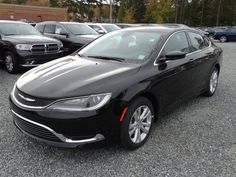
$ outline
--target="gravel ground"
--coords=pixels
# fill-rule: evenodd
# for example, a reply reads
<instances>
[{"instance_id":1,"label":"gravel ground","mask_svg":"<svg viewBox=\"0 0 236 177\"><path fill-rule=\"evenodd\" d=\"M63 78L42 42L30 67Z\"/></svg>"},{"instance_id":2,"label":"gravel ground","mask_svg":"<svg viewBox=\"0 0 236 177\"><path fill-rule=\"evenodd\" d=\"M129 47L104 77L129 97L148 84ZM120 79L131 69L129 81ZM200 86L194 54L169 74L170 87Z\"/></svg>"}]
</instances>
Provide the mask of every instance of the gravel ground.
<instances>
[{"instance_id":1,"label":"gravel ground","mask_svg":"<svg viewBox=\"0 0 236 177\"><path fill-rule=\"evenodd\" d=\"M236 68L236 43L217 44L224 49L224 63L221 74L219 87L214 97L210 98L206 98L200 97L188 102L162 118L155 124L150 138L143 147L135 151L126 151L116 144L102 143L88 145L74 149L63 149L52 147L31 139L21 133L14 127L8 104L8 96L16 79L21 75L10 75L0 68L0 171L0 176L81 176L156 176L171 177L180 176L193 177L191 176L212 177L216 176L223 177L236 177Z\"/></svg>"}]
</instances>

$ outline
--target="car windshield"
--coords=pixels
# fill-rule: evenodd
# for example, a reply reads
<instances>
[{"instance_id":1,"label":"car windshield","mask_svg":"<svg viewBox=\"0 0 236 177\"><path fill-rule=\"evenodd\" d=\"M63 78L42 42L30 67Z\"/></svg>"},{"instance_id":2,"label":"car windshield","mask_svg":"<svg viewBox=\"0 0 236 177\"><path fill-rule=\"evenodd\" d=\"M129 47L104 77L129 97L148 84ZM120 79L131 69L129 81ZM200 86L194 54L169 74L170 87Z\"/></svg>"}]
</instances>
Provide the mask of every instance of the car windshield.
<instances>
[{"instance_id":1,"label":"car windshield","mask_svg":"<svg viewBox=\"0 0 236 177\"><path fill-rule=\"evenodd\" d=\"M75 35L86 35L91 34L95 35L98 34L98 33L88 26L83 24L65 24L65 25L71 32L72 33Z\"/></svg>"},{"instance_id":2,"label":"car windshield","mask_svg":"<svg viewBox=\"0 0 236 177\"><path fill-rule=\"evenodd\" d=\"M111 25L107 24L106 25L102 25L102 27L108 32L110 32L121 29L117 26L115 25Z\"/></svg>"},{"instance_id":3,"label":"car windshield","mask_svg":"<svg viewBox=\"0 0 236 177\"><path fill-rule=\"evenodd\" d=\"M158 42L163 34L163 32L157 31L144 31L138 30L140 31L118 31L110 33L107 34L99 38L84 48L79 52L79 55L82 56L93 58L116 60L129 62L138 63L142 62L150 56L150 55L155 47L156 47Z\"/></svg>"},{"instance_id":4,"label":"car windshield","mask_svg":"<svg viewBox=\"0 0 236 177\"><path fill-rule=\"evenodd\" d=\"M2 34L7 36L12 35L40 35L40 34L35 28L28 24L20 23L0 23L0 30Z\"/></svg>"}]
</instances>

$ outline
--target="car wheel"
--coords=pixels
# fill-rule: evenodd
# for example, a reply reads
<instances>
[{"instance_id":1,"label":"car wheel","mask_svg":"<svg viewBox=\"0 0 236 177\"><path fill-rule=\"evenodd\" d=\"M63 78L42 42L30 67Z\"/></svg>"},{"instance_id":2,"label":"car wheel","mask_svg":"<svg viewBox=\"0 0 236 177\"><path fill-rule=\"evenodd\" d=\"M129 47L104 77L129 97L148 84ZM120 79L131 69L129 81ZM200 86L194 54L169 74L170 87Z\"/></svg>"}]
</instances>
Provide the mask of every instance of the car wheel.
<instances>
[{"instance_id":1,"label":"car wheel","mask_svg":"<svg viewBox=\"0 0 236 177\"><path fill-rule=\"evenodd\" d=\"M210 97L213 96L216 90L218 85L219 72L220 71L216 68L215 67L211 73L208 84L207 90L204 94L204 96Z\"/></svg>"},{"instance_id":2,"label":"car wheel","mask_svg":"<svg viewBox=\"0 0 236 177\"><path fill-rule=\"evenodd\" d=\"M220 42L225 43L223 42L227 42L227 37L225 36L221 36L220 38Z\"/></svg>"},{"instance_id":3,"label":"car wheel","mask_svg":"<svg viewBox=\"0 0 236 177\"><path fill-rule=\"evenodd\" d=\"M153 121L154 115L154 110L152 104L147 98L141 97L140 97L133 102L128 109L127 113L122 122L121 129L121 144L122 144L124 148L132 150L141 147L146 141L149 136L151 129Z\"/></svg>"},{"instance_id":4,"label":"car wheel","mask_svg":"<svg viewBox=\"0 0 236 177\"><path fill-rule=\"evenodd\" d=\"M5 67L8 72L14 74L12 73L17 73L19 70L18 63L17 63L15 55L8 51L7 51L4 56L4 63Z\"/></svg>"}]
</instances>

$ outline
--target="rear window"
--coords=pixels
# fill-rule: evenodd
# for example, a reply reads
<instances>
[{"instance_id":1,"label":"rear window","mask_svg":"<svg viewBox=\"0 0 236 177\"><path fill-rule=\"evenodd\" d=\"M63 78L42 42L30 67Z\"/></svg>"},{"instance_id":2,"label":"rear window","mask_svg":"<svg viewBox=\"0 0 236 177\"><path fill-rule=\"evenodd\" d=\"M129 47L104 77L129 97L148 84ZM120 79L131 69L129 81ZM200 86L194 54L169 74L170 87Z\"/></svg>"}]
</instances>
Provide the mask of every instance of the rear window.
<instances>
[{"instance_id":1,"label":"rear window","mask_svg":"<svg viewBox=\"0 0 236 177\"><path fill-rule=\"evenodd\" d=\"M102 25L103 28L106 29L107 32L111 32L117 30L121 29L120 28L114 25Z\"/></svg>"},{"instance_id":2,"label":"rear window","mask_svg":"<svg viewBox=\"0 0 236 177\"><path fill-rule=\"evenodd\" d=\"M202 36L196 33L190 32L188 32L188 34L190 38L193 50L196 51L202 49L206 47L206 44Z\"/></svg>"}]
</instances>

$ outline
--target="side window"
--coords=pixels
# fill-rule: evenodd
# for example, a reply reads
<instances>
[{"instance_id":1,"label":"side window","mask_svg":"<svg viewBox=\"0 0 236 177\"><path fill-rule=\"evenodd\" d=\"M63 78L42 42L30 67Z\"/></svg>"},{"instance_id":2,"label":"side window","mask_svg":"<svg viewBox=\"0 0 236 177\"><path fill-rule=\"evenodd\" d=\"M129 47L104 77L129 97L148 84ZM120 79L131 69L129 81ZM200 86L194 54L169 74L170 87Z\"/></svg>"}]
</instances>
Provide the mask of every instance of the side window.
<instances>
[{"instance_id":1,"label":"side window","mask_svg":"<svg viewBox=\"0 0 236 177\"><path fill-rule=\"evenodd\" d=\"M179 32L170 37L166 44L164 48L164 52L165 54L171 52L175 51L179 51L187 53L191 52L190 51L190 50L187 38L185 32Z\"/></svg>"},{"instance_id":2,"label":"side window","mask_svg":"<svg viewBox=\"0 0 236 177\"><path fill-rule=\"evenodd\" d=\"M100 27L96 25L88 25L96 31L97 32L102 31L104 30Z\"/></svg>"},{"instance_id":3,"label":"side window","mask_svg":"<svg viewBox=\"0 0 236 177\"><path fill-rule=\"evenodd\" d=\"M205 42L202 36L196 33L190 32L188 32L192 46L193 50L196 51L202 49L206 47L205 44Z\"/></svg>"},{"instance_id":4,"label":"side window","mask_svg":"<svg viewBox=\"0 0 236 177\"><path fill-rule=\"evenodd\" d=\"M44 31L44 25L37 25L36 28L40 33L43 33Z\"/></svg>"},{"instance_id":5,"label":"side window","mask_svg":"<svg viewBox=\"0 0 236 177\"><path fill-rule=\"evenodd\" d=\"M55 25L46 25L44 31L44 33L53 34L55 33Z\"/></svg>"},{"instance_id":6,"label":"side window","mask_svg":"<svg viewBox=\"0 0 236 177\"><path fill-rule=\"evenodd\" d=\"M60 25L56 25L55 30L55 34L66 34L67 33L65 29Z\"/></svg>"}]
</instances>

